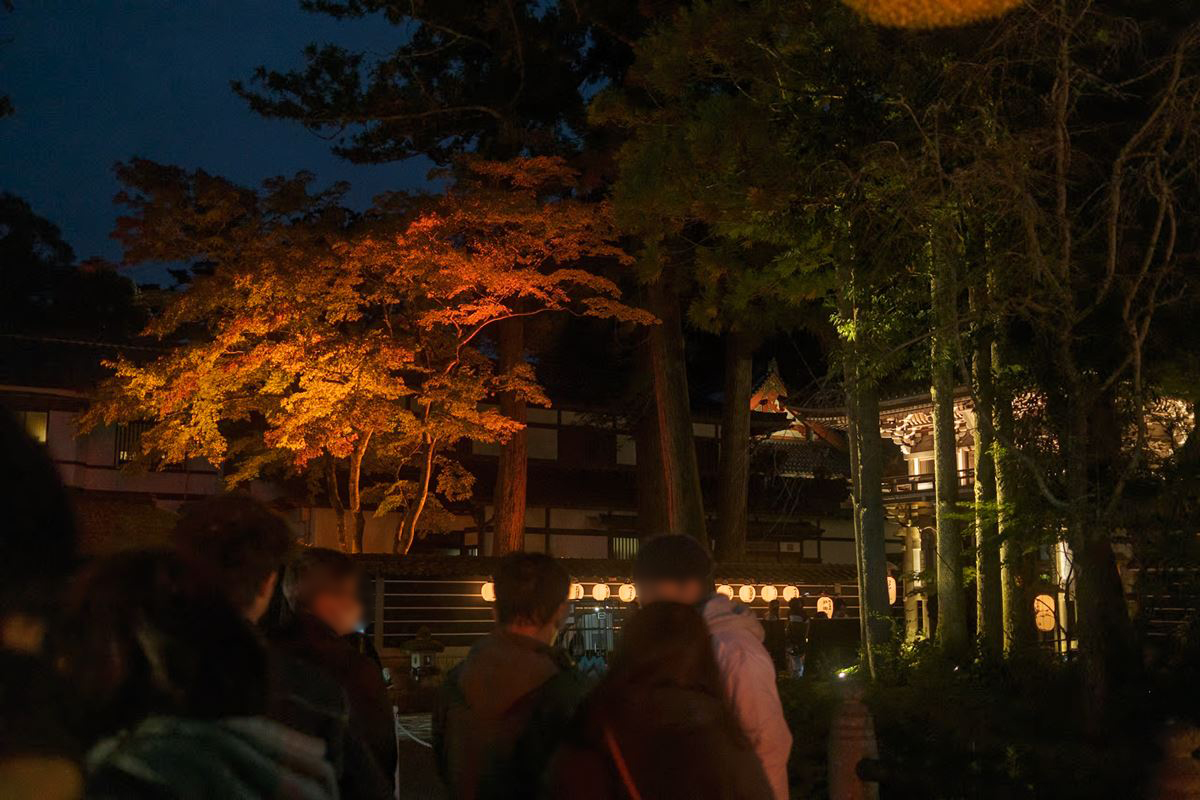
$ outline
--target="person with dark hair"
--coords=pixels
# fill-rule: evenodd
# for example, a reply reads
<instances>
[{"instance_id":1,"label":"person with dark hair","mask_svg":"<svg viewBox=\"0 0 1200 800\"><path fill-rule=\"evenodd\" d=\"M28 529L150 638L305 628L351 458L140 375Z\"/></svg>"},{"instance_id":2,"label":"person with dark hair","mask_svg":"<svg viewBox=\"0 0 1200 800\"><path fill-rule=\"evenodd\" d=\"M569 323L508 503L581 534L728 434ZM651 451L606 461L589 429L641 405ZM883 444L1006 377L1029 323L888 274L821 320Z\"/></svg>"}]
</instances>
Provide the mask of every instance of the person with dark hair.
<instances>
[{"instance_id":1,"label":"person with dark hair","mask_svg":"<svg viewBox=\"0 0 1200 800\"><path fill-rule=\"evenodd\" d=\"M564 653L552 646L567 617L570 576L562 565L546 554L514 553L502 558L494 576L496 629L473 646L465 661L447 674L433 720L433 743L440 773L453 800L475 800L479 798L529 798L537 794L543 771L585 692L585 684Z\"/></svg>"},{"instance_id":2,"label":"person with dark hair","mask_svg":"<svg viewBox=\"0 0 1200 800\"><path fill-rule=\"evenodd\" d=\"M344 637L358 629L362 622L363 606L360 596L360 576L353 559L341 552L319 548L304 548L288 562L283 581L283 594L292 614L289 623L271 639L273 645L287 653L319 668L344 690L349 703L348 727L352 735L365 744L386 784L388 794L394 794L397 753L395 718L381 669Z\"/></svg>"},{"instance_id":3,"label":"person with dark hair","mask_svg":"<svg viewBox=\"0 0 1200 800\"><path fill-rule=\"evenodd\" d=\"M266 718L266 656L256 633L186 558L171 552L141 551L122 554L94 564L81 576L64 607L57 654L64 674L80 690L88 717L102 741L89 754L88 798L174 798L221 797L270 800L286 796L321 800L337 797L336 781L322 742Z\"/></svg>"},{"instance_id":4,"label":"person with dark hair","mask_svg":"<svg viewBox=\"0 0 1200 800\"><path fill-rule=\"evenodd\" d=\"M786 671L787 667L786 646L786 639L787 621L781 617L781 601L777 598L769 602L767 616L763 623L765 635L764 644L773 661L777 673Z\"/></svg>"},{"instance_id":5,"label":"person with dark hair","mask_svg":"<svg viewBox=\"0 0 1200 800\"><path fill-rule=\"evenodd\" d=\"M0 786L4 797L18 800L73 800L83 792L82 746L71 722L74 716L70 688L51 670L44 648L49 622L75 561L76 532L69 499L44 448L35 443L8 413L0 411L0 500L5 510L4 524L0 528Z\"/></svg>"},{"instance_id":6,"label":"person with dark hair","mask_svg":"<svg viewBox=\"0 0 1200 800\"><path fill-rule=\"evenodd\" d=\"M800 597L796 597L788 602L789 614L787 625L787 654L789 671L793 677L802 677L804 673L808 637L809 617Z\"/></svg>"},{"instance_id":7,"label":"person with dark hair","mask_svg":"<svg viewBox=\"0 0 1200 800\"><path fill-rule=\"evenodd\" d=\"M551 798L578 800L608 800L685 798L723 800L765 800L773 795L754 749L725 701L724 688L703 617L691 606L678 603L650 603L628 620L607 674L582 707L571 734L551 763L546 794Z\"/></svg>"},{"instance_id":8,"label":"person with dark hair","mask_svg":"<svg viewBox=\"0 0 1200 800\"><path fill-rule=\"evenodd\" d=\"M714 575L715 566L707 549L695 538L679 535L665 535L650 539L641 545L633 567L633 576L639 598L646 604L664 601L682 603L696 607L703 617L708 630L728 703L759 758L776 800L785 800L788 796L787 764L793 739L784 717L777 687L775 664L764 646L765 631L750 609L715 592Z\"/></svg>"},{"instance_id":9,"label":"person with dark hair","mask_svg":"<svg viewBox=\"0 0 1200 800\"><path fill-rule=\"evenodd\" d=\"M253 626L260 623L270 604L279 575L295 547L295 537L284 519L248 495L229 494L204 499L186 507L175 529L175 543L178 549L204 568L229 601ZM389 784L363 740L349 730L349 701L339 682L304 660L273 646L268 648L268 716L298 731L322 739L326 744L326 756L336 773L342 798L390 798Z\"/></svg>"}]
</instances>

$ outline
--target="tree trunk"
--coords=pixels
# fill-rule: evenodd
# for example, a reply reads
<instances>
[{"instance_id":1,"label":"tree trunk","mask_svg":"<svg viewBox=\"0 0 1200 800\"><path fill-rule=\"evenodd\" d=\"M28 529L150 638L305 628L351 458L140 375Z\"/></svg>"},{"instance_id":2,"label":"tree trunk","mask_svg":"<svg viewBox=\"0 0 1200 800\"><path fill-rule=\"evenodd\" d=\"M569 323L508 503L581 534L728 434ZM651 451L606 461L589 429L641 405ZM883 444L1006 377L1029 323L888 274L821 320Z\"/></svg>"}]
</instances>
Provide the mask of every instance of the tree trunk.
<instances>
[{"instance_id":1,"label":"tree trunk","mask_svg":"<svg viewBox=\"0 0 1200 800\"><path fill-rule=\"evenodd\" d=\"M429 494L435 449L435 443L427 439L417 484L417 493L412 502L405 511L397 536L395 547L395 553L402 555L407 555L415 539L419 519L427 502Z\"/></svg>"},{"instance_id":2,"label":"tree trunk","mask_svg":"<svg viewBox=\"0 0 1200 800\"><path fill-rule=\"evenodd\" d=\"M650 327L649 344L662 476L668 525L667 532L690 535L709 545L691 415L682 327L678 296L660 279L649 286L652 310L661 323Z\"/></svg>"},{"instance_id":3,"label":"tree trunk","mask_svg":"<svg viewBox=\"0 0 1200 800\"><path fill-rule=\"evenodd\" d=\"M638 517L637 521L639 538L643 540L667 532L669 524L665 501L661 458L659 454L659 436L654 408L649 408L638 422L635 432Z\"/></svg>"},{"instance_id":4,"label":"tree trunk","mask_svg":"<svg viewBox=\"0 0 1200 800\"><path fill-rule=\"evenodd\" d=\"M750 405L752 390L752 366L753 348L746 334L728 332L725 338L724 402L718 482L718 530L716 540L716 557L723 561L737 561L745 556L747 532L750 447Z\"/></svg>"},{"instance_id":5,"label":"tree trunk","mask_svg":"<svg viewBox=\"0 0 1200 800\"><path fill-rule=\"evenodd\" d=\"M493 554L502 555L524 549L527 473L527 430L523 427L500 448L494 503L495 507ZM524 318L512 318L499 324L499 369L501 373L507 373L521 364L524 358ZM513 392L502 392L499 399L500 413L525 425L527 419L526 402Z\"/></svg>"},{"instance_id":6,"label":"tree trunk","mask_svg":"<svg viewBox=\"0 0 1200 800\"><path fill-rule=\"evenodd\" d=\"M365 529L365 516L362 508L360 491L362 464L372 433L367 431L356 444L350 459L348 482L348 491L349 509L355 518L355 530L351 545L351 553L363 553L363 541Z\"/></svg>"},{"instance_id":7,"label":"tree trunk","mask_svg":"<svg viewBox=\"0 0 1200 800\"><path fill-rule=\"evenodd\" d=\"M963 586L962 542L957 510L959 485L956 455L957 446L954 422L955 344L957 340L956 295L952 265L943 254L936 253L931 261L931 293L934 323L931 358L934 443L937 547L938 637L943 649L952 657L963 657L969 649Z\"/></svg>"},{"instance_id":8,"label":"tree trunk","mask_svg":"<svg viewBox=\"0 0 1200 800\"><path fill-rule=\"evenodd\" d=\"M336 516L339 548L344 552L348 550L346 534L346 510L341 498L339 487L335 460L332 455L326 454L325 459L327 493Z\"/></svg>"},{"instance_id":9,"label":"tree trunk","mask_svg":"<svg viewBox=\"0 0 1200 800\"><path fill-rule=\"evenodd\" d=\"M1016 473L1017 466L1009 448L1013 446L1013 423L1011 391L1000 391L993 404L994 433L993 460L995 484L996 533L1000 543L1001 595L1004 652L1008 655L1035 646L1036 636L1033 621L1033 600L1028 590L1032 578L1021 535L1016 523L1019 516L1016 512L1018 501ZM1004 344L997 338L992 341L992 367L994 388L1006 365Z\"/></svg>"},{"instance_id":10,"label":"tree trunk","mask_svg":"<svg viewBox=\"0 0 1200 800\"><path fill-rule=\"evenodd\" d=\"M990 323L984 322L980 327L974 346L972 364L975 410L974 441L975 463L974 486L975 513L976 596L977 633L984 648L993 653L1001 653L1004 647L1003 600L999 538L997 532L994 414L995 398L991 349L992 329ZM972 306L975 315L988 314L986 290L976 290L972 295Z\"/></svg>"},{"instance_id":11,"label":"tree trunk","mask_svg":"<svg viewBox=\"0 0 1200 800\"><path fill-rule=\"evenodd\" d=\"M857 438L859 480L858 535L856 548L860 553L863 593L860 597L860 609L866 620L869 665L874 676L874 648L886 640L891 630L890 608L887 584L887 567L883 494L883 460L882 441L879 431L879 404L878 389L874 382L860 373L857 385Z\"/></svg>"}]
</instances>

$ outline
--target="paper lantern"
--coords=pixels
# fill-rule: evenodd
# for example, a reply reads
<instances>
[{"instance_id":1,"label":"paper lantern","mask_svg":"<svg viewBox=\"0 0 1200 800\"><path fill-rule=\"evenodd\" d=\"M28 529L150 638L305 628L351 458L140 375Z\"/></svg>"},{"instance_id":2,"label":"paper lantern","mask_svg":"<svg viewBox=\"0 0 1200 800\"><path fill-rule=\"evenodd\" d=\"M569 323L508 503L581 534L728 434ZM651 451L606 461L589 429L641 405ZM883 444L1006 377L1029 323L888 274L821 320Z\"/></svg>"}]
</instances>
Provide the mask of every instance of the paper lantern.
<instances>
[{"instance_id":1,"label":"paper lantern","mask_svg":"<svg viewBox=\"0 0 1200 800\"><path fill-rule=\"evenodd\" d=\"M580 583L572 583L570 588L569 599L574 600L580 600L584 598L585 593L584 586Z\"/></svg>"},{"instance_id":2,"label":"paper lantern","mask_svg":"<svg viewBox=\"0 0 1200 800\"><path fill-rule=\"evenodd\" d=\"M1056 620L1055 603L1054 599L1051 595L1043 594L1036 597L1034 601L1035 627L1042 632L1051 632L1055 630L1056 626Z\"/></svg>"},{"instance_id":3,"label":"paper lantern","mask_svg":"<svg viewBox=\"0 0 1200 800\"><path fill-rule=\"evenodd\" d=\"M720 584L716 589L717 593L731 599L734 597L734 590L729 584Z\"/></svg>"},{"instance_id":4,"label":"paper lantern","mask_svg":"<svg viewBox=\"0 0 1200 800\"><path fill-rule=\"evenodd\" d=\"M889 605L893 605L896 603L898 595L898 587L896 578L892 576L887 576L887 583L888 599Z\"/></svg>"},{"instance_id":5,"label":"paper lantern","mask_svg":"<svg viewBox=\"0 0 1200 800\"><path fill-rule=\"evenodd\" d=\"M779 598L779 590L774 585L768 585L763 587L761 594L763 600L769 604Z\"/></svg>"},{"instance_id":6,"label":"paper lantern","mask_svg":"<svg viewBox=\"0 0 1200 800\"><path fill-rule=\"evenodd\" d=\"M608 599L610 595L610 587L605 583L599 583L594 585L592 592L593 599L597 601L604 601Z\"/></svg>"},{"instance_id":7,"label":"paper lantern","mask_svg":"<svg viewBox=\"0 0 1200 800\"><path fill-rule=\"evenodd\" d=\"M789 602L798 597L800 593L798 587L790 585L784 587L782 594L783 600Z\"/></svg>"},{"instance_id":8,"label":"paper lantern","mask_svg":"<svg viewBox=\"0 0 1200 800\"><path fill-rule=\"evenodd\" d=\"M817 600L816 609L819 614L823 613L828 618L832 619L834 611L834 603L832 598L822 594Z\"/></svg>"},{"instance_id":9,"label":"paper lantern","mask_svg":"<svg viewBox=\"0 0 1200 800\"><path fill-rule=\"evenodd\" d=\"M637 596L635 586L631 583L624 583L619 587L618 596L621 601L628 603L633 602Z\"/></svg>"},{"instance_id":10,"label":"paper lantern","mask_svg":"<svg viewBox=\"0 0 1200 800\"><path fill-rule=\"evenodd\" d=\"M756 596L756 591L754 586L750 585L742 585L738 591L738 598L744 603L749 604L753 602Z\"/></svg>"},{"instance_id":11,"label":"paper lantern","mask_svg":"<svg viewBox=\"0 0 1200 800\"><path fill-rule=\"evenodd\" d=\"M490 603L495 601L496 597L494 583L489 581L482 584L480 591L481 598L486 602Z\"/></svg>"},{"instance_id":12,"label":"paper lantern","mask_svg":"<svg viewBox=\"0 0 1200 800\"><path fill-rule=\"evenodd\" d=\"M1024 0L843 0L847 5L877 24L898 28L925 29L961 26L999 16L1020 6Z\"/></svg>"}]
</instances>

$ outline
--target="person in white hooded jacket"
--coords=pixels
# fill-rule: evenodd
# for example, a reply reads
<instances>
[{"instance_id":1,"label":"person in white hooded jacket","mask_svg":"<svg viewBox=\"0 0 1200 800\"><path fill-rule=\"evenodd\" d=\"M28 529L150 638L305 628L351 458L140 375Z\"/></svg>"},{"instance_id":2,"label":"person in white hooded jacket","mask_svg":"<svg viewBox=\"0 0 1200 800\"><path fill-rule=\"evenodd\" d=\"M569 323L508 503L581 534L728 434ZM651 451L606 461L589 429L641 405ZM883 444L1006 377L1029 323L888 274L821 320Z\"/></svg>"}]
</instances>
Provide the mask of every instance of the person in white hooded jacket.
<instances>
[{"instance_id":1,"label":"person in white hooded jacket","mask_svg":"<svg viewBox=\"0 0 1200 800\"><path fill-rule=\"evenodd\" d=\"M634 565L634 579L640 601L644 604L660 601L680 602L695 605L702 613L712 639L714 652L730 707L753 746L766 774L775 800L786 800L788 793L787 765L792 745L792 737L783 714L776 683L776 668L764 644L764 628L749 608L714 592L714 564L706 548L694 538L680 535L664 535L643 542Z\"/></svg>"}]
</instances>

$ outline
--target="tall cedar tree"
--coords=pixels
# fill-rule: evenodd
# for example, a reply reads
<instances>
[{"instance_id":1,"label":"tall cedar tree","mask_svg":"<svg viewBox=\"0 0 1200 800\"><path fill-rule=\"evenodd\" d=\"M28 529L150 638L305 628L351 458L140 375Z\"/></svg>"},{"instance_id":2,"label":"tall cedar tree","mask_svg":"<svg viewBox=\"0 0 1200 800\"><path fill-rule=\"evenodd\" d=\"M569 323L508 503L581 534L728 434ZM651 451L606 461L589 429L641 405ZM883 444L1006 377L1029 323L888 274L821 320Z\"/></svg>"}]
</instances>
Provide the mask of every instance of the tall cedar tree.
<instances>
[{"instance_id":1,"label":"tall cedar tree","mask_svg":"<svg viewBox=\"0 0 1200 800\"><path fill-rule=\"evenodd\" d=\"M565 3L519 0L303 0L304 9L340 18L376 18L395 29L399 46L386 54L353 52L334 45L313 45L305 50L306 67L291 72L260 68L250 84L236 83L235 87L261 115L293 120L334 141L333 151L354 162L377 163L423 156L444 165L466 152L497 160L519 156L556 155L566 157L585 173L585 184L594 186L597 172L603 172L611 143L593 138L585 125L587 99L597 86L620 81L629 61L628 45L654 12L653 3L576 1ZM501 553L524 548L527 438L523 426L501 446L495 500L495 552ZM503 372L527 365L524 318L514 317L495 331L499 367ZM526 419L525 399L507 391L499 396L502 413L521 424ZM675 330L670 324L653 328L650 336L659 338Z\"/></svg>"}]
</instances>

